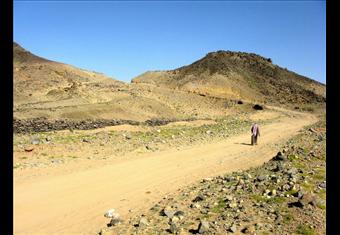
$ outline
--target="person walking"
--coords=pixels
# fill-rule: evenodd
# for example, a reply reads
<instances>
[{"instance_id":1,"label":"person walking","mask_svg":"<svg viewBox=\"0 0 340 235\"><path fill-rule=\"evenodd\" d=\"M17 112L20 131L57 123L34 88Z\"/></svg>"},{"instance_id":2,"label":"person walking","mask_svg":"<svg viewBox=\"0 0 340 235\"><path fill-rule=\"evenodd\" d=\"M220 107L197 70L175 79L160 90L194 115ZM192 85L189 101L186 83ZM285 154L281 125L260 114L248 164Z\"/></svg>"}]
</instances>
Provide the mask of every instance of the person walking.
<instances>
[{"instance_id":1,"label":"person walking","mask_svg":"<svg viewBox=\"0 0 340 235\"><path fill-rule=\"evenodd\" d=\"M257 139L259 135L260 137L260 132L259 127L257 123L254 123L251 128L251 135L252 133L251 140L251 145L255 145L253 144L257 145Z\"/></svg>"}]
</instances>

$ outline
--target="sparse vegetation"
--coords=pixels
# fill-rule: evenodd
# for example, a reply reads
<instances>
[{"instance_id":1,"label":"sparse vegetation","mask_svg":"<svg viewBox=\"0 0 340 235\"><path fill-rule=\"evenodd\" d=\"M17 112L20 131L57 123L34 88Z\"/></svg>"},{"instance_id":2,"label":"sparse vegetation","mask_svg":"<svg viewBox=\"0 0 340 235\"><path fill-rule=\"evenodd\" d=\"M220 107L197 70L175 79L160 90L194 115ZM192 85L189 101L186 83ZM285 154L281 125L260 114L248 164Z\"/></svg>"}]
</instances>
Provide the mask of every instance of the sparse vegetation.
<instances>
[{"instance_id":1,"label":"sparse vegetation","mask_svg":"<svg viewBox=\"0 0 340 235\"><path fill-rule=\"evenodd\" d=\"M322 234L325 230L326 191L325 168L326 125L324 112L325 100L325 86L273 64L271 59L250 53L223 51L214 52L190 65L168 71L148 72L134 79L131 84L120 82L98 73L79 69L55 62L51 63L26 51L14 43L14 133L13 138L14 172L17 182L41 179L46 176L63 175L65 169L69 172L93 168L100 174L100 166L119 163L124 164L136 159L140 161L151 152L157 152L156 157L163 152L180 151L185 148L197 148L205 144L215 146L240 134L249 134L250 125L255 121L262 125L289 120L300 120L300 126L305 125L301 117L319 116L320 122L307 127L299 134L286 143L282 140L268 141L269 145L252 146L247 146L249 139L236 141L234 150L245 149L241 154L231 155L238 161L247 165L257 164L267 156L259 156L279 148L288 159L272 160L261 166L207 179L171 194L166 195L153 209L138 216L129 210L128 218L106 229L115 234L147 234L176 233L177 225L185 233L197 233L201 225L209 232L205 234L224 234L231 231L264 234L282 234L295 232L299 234ZM200 153L184 166L177 160L156 169L177 166L177 170L170 169L167 176L178 170L179 172L193 164L204 166L210 159L200 157ZM102 185L95 186L99 194L106 195L104 188L113 186L105 183L114 181L114 170ZM210 173L216 173L215 169L230 167L233 161L225 163L224 159L216 159L216 163ZM155 188L143 188L143 196L154 199L158 192ZM171 211L180 213L160 216L160 211L168 205ZM129 200L128 205L136 205L130 198L118 198L122 201ZM193 173L189 172L180 176L183 181ZM32 196L22 199L25 205L29 205L27 198L36 198ZM63 215L66 227L71 219ZM198 194L203 196L196 202L192 201ZM250 159L243 158L245 151ZM227 153L229 148L219 150ZM140 223L142 217L148 222ZM250 156L249 152L253 153L257 159ZM49 194L52 198L59 193ZM85 207L92 207L93 201ZM77 201L74 193L72 200ZM199 175L199 170L192 170ZM136 182L143 184L139 178ZM254 147L255 152L248 150ZM311 221L314 227L308 226Z\"/></svg>"}]
</instances>

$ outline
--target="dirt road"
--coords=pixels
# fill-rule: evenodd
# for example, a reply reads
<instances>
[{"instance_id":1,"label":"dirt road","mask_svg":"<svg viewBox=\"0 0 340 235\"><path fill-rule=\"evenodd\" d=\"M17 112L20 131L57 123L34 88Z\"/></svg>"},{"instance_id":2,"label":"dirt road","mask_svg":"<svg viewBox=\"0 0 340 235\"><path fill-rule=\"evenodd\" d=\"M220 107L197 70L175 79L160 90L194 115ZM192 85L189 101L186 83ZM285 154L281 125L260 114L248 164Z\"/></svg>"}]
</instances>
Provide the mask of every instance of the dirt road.
<instances>
[{"instance_id":1,"label":"dirt road","mask_svg":"<svg viewBox=\"0 0 340 235\"><path fill-rule=\"evenodd\" d=\"M232 171L259 165L273 157L278 150L276 144L281 143L297 133L302 127L317 121L316 117L307 114L282 119L278 122L261 127L261 135L258 146L249 146L250 134L244 134L232 137L222 142L181 150L170 150L163 152L148 153L141 156L131 156L120 162L95 168L51 176L40 176L24 180L16 180L14 174L14 228L15 234L94 234L109 221L103 215L108 209L115 208L121 215L123 219L150 207L166 195L170 193L175 193L178 188L191 184L205 177L210 177ZM130 208L134 212L129 212Z\"/></svg>"}]
</instances>

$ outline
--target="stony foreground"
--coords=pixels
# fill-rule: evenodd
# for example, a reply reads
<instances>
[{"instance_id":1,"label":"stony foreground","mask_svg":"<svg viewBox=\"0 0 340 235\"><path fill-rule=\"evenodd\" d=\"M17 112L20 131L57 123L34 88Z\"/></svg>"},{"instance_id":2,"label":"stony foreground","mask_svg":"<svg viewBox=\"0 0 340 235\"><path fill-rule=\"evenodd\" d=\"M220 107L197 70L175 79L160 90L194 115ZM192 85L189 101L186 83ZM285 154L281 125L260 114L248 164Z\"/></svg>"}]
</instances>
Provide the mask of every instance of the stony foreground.
<instances>
[{"instance_id":1,"label":"stony foreground","mask_svg":"<svg viewBox=\"0 0 340 235\"><path fill-rule=\"evenodd\" d=\"M114 217L108 220L108 225L101 229L100 234L325 234L326 195L325 164L326 157L325 152L326 141L325 130L325 122L323 118L320 122L303 130L300 134L289 141L283 146L281 151L270 161L259 167L212 178L205 179L189 188L179 190L175 195L168 195L142 215L128 220L120 218L118 214Z\"/></svg>"}]
</instances>

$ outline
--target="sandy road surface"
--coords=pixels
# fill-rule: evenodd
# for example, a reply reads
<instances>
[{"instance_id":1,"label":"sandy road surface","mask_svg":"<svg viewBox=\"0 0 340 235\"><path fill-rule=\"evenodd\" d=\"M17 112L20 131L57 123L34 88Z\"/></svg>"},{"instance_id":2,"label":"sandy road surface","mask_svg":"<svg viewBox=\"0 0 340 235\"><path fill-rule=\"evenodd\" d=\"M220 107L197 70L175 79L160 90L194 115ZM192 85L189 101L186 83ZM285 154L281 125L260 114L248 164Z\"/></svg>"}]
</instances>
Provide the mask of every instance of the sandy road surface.
<instances>
[{"instance_id":1,"label":"sandy road surface","mask_svg":"<svg viewBox=\"0 0 340 235\"><path fill-rule=\"evenodd\" d=\"M284 118L277 122L262 127L258 146L249 146L250 134L244 134L232 137L222 142L181 150L170 150L163 152L148 153L139 157L132 156L126 160L96 168L51 176L40 176L27 180L16 180L14 173L14 228L15 234L93 234L110 221L102 216L109 209L114 208L126 219L132 215L150 207L167 194L176 192L178 188L191 184L202 178L209 177L239 169L243 169L259 165L273 157L278 149L273 145L286 140L295 134L304 126L317 121L315 117L308 114L289 118ZM133 209L135 211L130 214L129 209Z\"/></svg>"}]
</instances>

